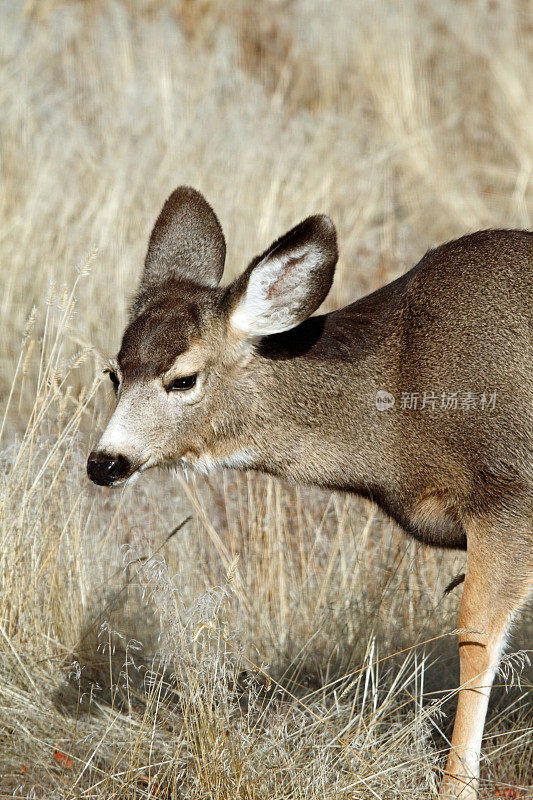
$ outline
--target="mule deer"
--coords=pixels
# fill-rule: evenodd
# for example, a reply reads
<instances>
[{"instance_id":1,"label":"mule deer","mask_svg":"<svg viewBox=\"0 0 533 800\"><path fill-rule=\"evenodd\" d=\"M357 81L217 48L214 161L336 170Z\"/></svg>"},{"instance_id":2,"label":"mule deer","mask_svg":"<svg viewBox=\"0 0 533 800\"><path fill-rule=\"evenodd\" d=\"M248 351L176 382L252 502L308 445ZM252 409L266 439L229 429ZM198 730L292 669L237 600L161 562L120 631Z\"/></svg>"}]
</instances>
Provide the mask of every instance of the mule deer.
<instances>
[{"instance_id":1,"label":"mule deer","mask_svg":"<svg viewBox=\"0 0 533 800\"><path fill-rule=\"evenodd\" d=\"M333 313L312 317L331 288L337 256L336 233L331 220L325 215L310 216L275 242L228 287L219 287L225 260L225 239L213 210L197 191L181 186L167 200L151 234L144 271L118 357L109 369L119 403L96 449L89 455L88 474L95 483L111 487L152 466L183 462L205 469L221 466L258 470L288 479L370 497L409 534L430 545L467 550L467 569L459 612L460 684L457 712L441 797L476 797L482 736L491 685L512 617L526 599L533 584L533 362L531 322L533 313L533 233L488 229L431 250L409 272L375 292Z\"/></svg>"}]
</instances>

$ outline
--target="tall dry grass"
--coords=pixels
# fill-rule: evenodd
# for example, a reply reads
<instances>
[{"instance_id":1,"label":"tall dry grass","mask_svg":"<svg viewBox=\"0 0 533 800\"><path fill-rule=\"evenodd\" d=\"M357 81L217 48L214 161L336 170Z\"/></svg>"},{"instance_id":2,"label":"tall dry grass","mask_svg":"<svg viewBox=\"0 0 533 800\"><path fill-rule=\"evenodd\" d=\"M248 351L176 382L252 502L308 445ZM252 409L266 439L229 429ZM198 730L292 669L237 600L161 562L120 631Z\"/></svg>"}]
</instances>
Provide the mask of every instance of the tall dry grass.
<instances>
[{"instance_id":1,"label":"tall dry grass","mask_svg":"<svg viewBox=\"0 0 533 800\"><path fill-rule=\"evenodd\" d=\"M326 306L331 309L380 285L408 267L431 245L479 226L531 226L533 137L531 72L533 19L527 2L336 2L133 2L2 2L1 52L2 151L0 395L3 403L0 470L0 797L115 798L413 798L433 796L453 707L456 596L443 598L442 589L463 563L463 558L411 543L366 502L228 472L192 484L157 473L115 493L86 485L84 458L111 408L110 391L99 383L100 352L113 352L119 341L127 299L134 290L151 224L166 194L178 183L191 183L204 191L220 215L229 244L228 279L275 236L309 213L324 209L338 223L341 255L336 283ZM522 687L494 699L484 750L483 786L488 798L496 784L531 797L533 741L531 681L518 656L507 661L510 672L522 675ZM510 647L515 652L531 647L531 612L526 613Z\"/></svg>"}]
</instances>

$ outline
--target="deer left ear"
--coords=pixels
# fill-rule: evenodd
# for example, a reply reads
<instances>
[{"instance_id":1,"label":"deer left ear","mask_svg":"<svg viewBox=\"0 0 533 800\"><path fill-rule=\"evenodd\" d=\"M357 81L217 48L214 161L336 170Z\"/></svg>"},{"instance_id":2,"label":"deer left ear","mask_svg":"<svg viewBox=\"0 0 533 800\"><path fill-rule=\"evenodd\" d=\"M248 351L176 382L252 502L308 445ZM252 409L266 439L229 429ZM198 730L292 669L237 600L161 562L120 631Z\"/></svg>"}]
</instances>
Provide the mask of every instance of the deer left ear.
<instances>
[{"instance_id":1,"label":"deer left ear","mask_svg":"<svg viewBox=\"0 0 533 800\"><path fill-rule=\"evenodd\" d=\"M142 306L142 298L149 293L151 289L173 277L181 278L206 286L217 286L222 276L225 261L226 247L224 236L219 222L213 210L201 193L190 187L180 186L170 195L159 215L152 231L145 261L145 266L135 306Z\"/></svg>"},{"instance_id":2,"label":"deer left ear","mask_svg":"<svg viewBox=\"0 0 533 800\"><path fill-rule=\"evenodd\" d=\"M264 253L253 261L244 273L229 287L230 325L239 332L250 337L263 336L283 332L296 326L308 318L320 305L326 297L332 285L337 258L336 231L331 219L325 215L316 215L306 219L279 239Z\"/></svg>"}]
</instances>

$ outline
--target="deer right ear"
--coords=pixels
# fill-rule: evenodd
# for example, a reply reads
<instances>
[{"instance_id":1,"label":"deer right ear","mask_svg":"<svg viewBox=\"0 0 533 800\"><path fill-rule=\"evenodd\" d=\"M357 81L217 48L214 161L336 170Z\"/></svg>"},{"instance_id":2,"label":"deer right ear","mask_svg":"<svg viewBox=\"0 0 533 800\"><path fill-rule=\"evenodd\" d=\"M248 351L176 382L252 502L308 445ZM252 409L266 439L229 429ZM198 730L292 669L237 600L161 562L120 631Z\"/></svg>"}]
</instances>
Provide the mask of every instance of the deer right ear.
<instances>
[{"instance_id":1,"label":"deer right ear","mask_svg":"<svg viewBox=\"0 0 533 800\"><path fill-rule=\"evenodd\" d=\"M165 203L152 231L145 261L145 266L139 290L140 295L170 278L182 278L206 286L217 286L222 276L225 261L226 247L224 236L219 222L213 210L201 193L190 187L181 186L172 193Z\"/></svg>"},{"instance_id":2,"label":"deer right ear","mask_svg":"<svg viewBox=\"0 0 533 800\"><path fill-rule=\"evenodd\" d=\"M298 325L309 317L320 305L326 297L332 285L337 257L336 235L333 223L327 215L316 215L306 219L279 239L264 253L253 261L245 272L229 288L230 324L233 329L247 337L263 336L283 332Z\"/></svg>"}]
</instances>

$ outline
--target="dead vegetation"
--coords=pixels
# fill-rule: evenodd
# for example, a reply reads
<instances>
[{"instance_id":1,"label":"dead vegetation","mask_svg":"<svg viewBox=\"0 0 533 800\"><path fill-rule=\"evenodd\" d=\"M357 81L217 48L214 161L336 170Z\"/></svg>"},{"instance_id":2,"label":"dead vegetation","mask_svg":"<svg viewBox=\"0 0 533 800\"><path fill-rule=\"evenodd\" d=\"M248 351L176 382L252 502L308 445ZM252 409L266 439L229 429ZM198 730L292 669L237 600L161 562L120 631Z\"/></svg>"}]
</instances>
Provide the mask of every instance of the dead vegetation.
<instances>
[{"instance_id":1,"label":"dead vegetation","mask_svg":"<svg viewBox=\"0 0 533 800\"><path fill-rule=\"evenodd\" d=\"M457 597L441 591L463 565L462 557L416 546L361 500L281 485L262 476L222 473L191 483L164 473L149 475L120 492L91 488L85 478L84 459L111 406L110 390L99 383L100 351L114 352L140 267L150 226L165 195L180 182L195 185L211 200L220 216L229 244L228 276L242 269L250 256L309 212L327 211L338 224L342 257L328 309L361 295L403 271L433 244L482 226L531 227L533 136L531 73L533 20L527 3L347 2L202 2L31 0L24 5L4 2L0 38L2 65L1 345L0 572L0 797L324 799L433 797L448 733L456 670L454 632ZM522 655L510 657L502 683L519 674L523 684L494 698L482 763L485 796L531 797L533 741L531 679ZM511 642L514 653L532 646L530 609Z\"/></svg>"}]
</instances>

